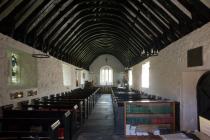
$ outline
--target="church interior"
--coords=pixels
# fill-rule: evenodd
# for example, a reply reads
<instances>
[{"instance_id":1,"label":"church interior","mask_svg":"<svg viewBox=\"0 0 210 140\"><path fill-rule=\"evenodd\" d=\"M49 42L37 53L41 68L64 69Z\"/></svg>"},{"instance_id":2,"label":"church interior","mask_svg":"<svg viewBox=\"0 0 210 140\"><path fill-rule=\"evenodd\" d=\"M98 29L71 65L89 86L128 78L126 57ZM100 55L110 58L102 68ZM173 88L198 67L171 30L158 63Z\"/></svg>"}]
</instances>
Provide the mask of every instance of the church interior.
<instances>
[{"instance_id":1,"label":"church interior","mask_svg":"<svg viewBox=\"0 0 210 140\"><path fill-rule=\"evenodd\" d=\"M210 0L205 0L29 0L0 0L0 140L210 140Z\"/></svg>"}]
</instances>

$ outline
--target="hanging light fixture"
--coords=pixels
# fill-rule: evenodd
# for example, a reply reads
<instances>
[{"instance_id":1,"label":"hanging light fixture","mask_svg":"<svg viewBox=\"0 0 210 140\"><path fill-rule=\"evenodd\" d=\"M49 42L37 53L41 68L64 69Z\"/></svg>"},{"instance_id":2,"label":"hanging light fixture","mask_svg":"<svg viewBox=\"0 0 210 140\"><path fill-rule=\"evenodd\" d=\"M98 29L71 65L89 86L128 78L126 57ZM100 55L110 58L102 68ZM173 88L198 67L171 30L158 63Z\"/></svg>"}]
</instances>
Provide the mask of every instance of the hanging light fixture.
<instances>
[{"instance_id":1,"label":"hanging light fixture","mask_svg":"<svg viewBox=\"0 0 210 140\"><path fill-rule=\"evenodd\" d=\"M80 71L84 70L81 68L75 68L75 70Z\"/></svg>"},{"instance_id":2,"label":"hanging light fixture","mask_svg":"<svg viewBox=\"0 0 210 140\"><path fill-rule=\"evenodd\" d=\"M152 39L154 39L152 45L151 43L151 47L147 49L143 48L140 55L142 56L140 57L145 57L158 56L158 52L159 53L157 40L154 38ZM147 11L147 15L146 13L149 22L152 24L150 12L149 14L149 11ZM152 38L152 34L147 35L151 38ZM143 2L140 0L139 0L139 2Z\"/></svg>"},{"instance_id":3,"label":"hanging light fixture","mask_svg":"<svg viewBox=\"0 0 210 140\"><path fill-rule=\"evenodd\" d=\"M32 54L32 57L37 58L50 58L50 57L48 50L45 54L44 50L44 47L43 47L45 44L43 40L43 44L42 47L40 51L34 52L36 48L37 44L37 38L34 43L34 48L33 46L34 50Z\"/></svg>"},{"instance_id":4,"label":"hanging light fixture","mask_svg":"<svg viewBox=\"0 0 210 140\"><path fill-rule=\"evenodd\" d=\"M130 51L128 45L127 47L127 55L128 57L126 59L126 63L125 72L129 71L130 69L129 65L130 67ZM129 40L130 41L130 37ZM129 34L130 34L130 33L129 32ZM130 43L131 42L129 42L129 43Z\"/></svg>"},{"instance_id":5,"label":"hanging light fixture","mask_svg":"<svg viewBox=\"0 0 210 140\"><path fill-rule=\"evenodd\" d=\"M144 50L144 48L141 52L141 57L145 57L158 56L159 51L157 50L159 49L153 48L149 49L151 50Z\"/></svg>"},{"instance_id":6,"label":"hanging light fixture","mask_svg":"<svg viewBox=\"0 0 210 140\"><path fill-rule=\"evenodd\" d=\"M34 53L33 52L32 57L37 58L49 58L50 56L48 52L46 53Z\"/></svg>"}]
</instances>

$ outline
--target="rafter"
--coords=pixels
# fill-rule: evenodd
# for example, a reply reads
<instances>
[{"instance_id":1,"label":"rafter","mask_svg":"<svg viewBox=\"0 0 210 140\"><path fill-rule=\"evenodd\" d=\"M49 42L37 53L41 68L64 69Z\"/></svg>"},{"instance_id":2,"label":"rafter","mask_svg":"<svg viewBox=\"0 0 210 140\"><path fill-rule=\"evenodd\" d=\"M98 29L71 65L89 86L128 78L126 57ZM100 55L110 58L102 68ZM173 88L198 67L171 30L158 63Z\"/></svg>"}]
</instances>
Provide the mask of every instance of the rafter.
<instances>
[{"instance_id":1,"label":"rafter","mask_svg":"<svg viewBox=\"0 0 210 140\"><path fill-rule=\"evenodd\" d=\"M177 0L176 2L169 0L29 0L0 0L0 32L10 36L35 48L49 53L59 59L88 69L89 66L97 56L105 53L113 55L119 59L123 65L128 66L134 65L139 62L147 58L141 55L142 51L144 50L149 52L152 49L156 49L160 50L164 48L169 44L194 30L199 27L210 21L210 9L199 0Z\"/></svg>"}]
</instances>

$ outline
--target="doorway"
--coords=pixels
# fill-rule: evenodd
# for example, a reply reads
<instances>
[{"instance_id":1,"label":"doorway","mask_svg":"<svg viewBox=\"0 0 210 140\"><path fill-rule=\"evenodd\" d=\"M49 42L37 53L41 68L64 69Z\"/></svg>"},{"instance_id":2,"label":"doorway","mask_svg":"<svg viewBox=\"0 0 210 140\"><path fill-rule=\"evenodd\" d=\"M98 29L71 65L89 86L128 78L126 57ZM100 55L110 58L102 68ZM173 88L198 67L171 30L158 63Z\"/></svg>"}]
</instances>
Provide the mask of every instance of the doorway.
<instances>
[{"instance_id":1,"label":"doorway","mask_svg":"<svg viewBox=\"0 0 210 140\"><path fill-rule=\"evenodd\" d=\"M197 85L197 104L198 112L198 116L200 116L208 120L210 120L210 71L207 71L209 72L204 73L200 78ZM201 128L201 124L198 123Z\"/></svg>"}]
</instances>

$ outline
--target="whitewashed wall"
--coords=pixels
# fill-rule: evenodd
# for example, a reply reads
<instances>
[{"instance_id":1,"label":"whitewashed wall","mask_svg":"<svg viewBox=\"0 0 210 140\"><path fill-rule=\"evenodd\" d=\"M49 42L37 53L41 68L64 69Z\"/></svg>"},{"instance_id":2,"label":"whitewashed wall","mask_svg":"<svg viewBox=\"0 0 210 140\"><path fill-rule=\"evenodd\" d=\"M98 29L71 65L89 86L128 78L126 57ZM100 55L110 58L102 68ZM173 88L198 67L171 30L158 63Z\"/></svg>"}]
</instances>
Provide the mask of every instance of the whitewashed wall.
<instances>
[{"instance_id":1,"label":"whitewashed wall","mask_svg":"<svg viewBox=\"0 0 210 140\"><path fill-rule=\"evenodd\" d=\"M147 92L151 94L158 95L178 101L181 103L181 128L184 130L192 130L197 129L197 119L196 90L196 86L198 78L206 71L210 69L210 22L199 29L196 30L173 43L164 49L160 51L159 55L155 57L151 57L143 62L138 64L133 67L133 78L134 88L140 89ZM204 65L196 67L188 68L187 65L187 50L198 47L203 45L203 57ZM145 61L150 61L150 89L141 89L141 66ZM193 90L187 90L187 85L191 85ZM185 80L188 76L189 80Z\"/></svg>"},{"instance_id":2,"label":"whitewashed wall","mask_svg":"<svg viewBox=\"0 0 210 140\"><path fill-rule=\"evenodd\" d=\"M26 84L23 86L14 86L12 87L8 85L9 69L9 61L7 55L7 50L10 49L16 50L26 54L30 54L27 56L31 56L31 54L36 52L37 51L28 46L9 37L2 34L0 34L0 106L10 104L12 103L16 105L17 102L30 99L58 93L65 91L68 91L77 88L76 85L76 66L71 65L52 57L44 59L29 58L23 57L24 63L24 68L28 68L29 70L24 73L23 74L26 79L23 81L34 81L35 84ZM62 65L65 64L69 67L69 72L71 79L71 85L69 86L64 86L63 81L63 72ZM17 99L11 100L9 94L13 93L16 92L23 91L24 93L24 98ZM38 95L30 97L26 97L26 92L31 89L36 90L38 91ZM89 80L89 75L88 77L89 72L85 70L83 70L86 74L87 76L85 80Z\"/></svg>"},{"instance_id":3,"label":"whitewashed wall","mask_svg":"<svg viewBox=\"0 0 210 140\"><path fill-rule=\"evenodd\" d=\"M124 73L124 67L119 60L115 57L111 55L107 54L103 55L102 55L95 59L92 64L91 64L89 68L90 70L90 77L91 75L90 79L93 80L94 84L99 85L100 83L100 68L103 66L107 65L111 67L112 67L114 73L113 74L113 84L116 85L117 80L118 80L122 81ZM107 57L107 63L105 60Z\"/></svg>"}]
</instances>

